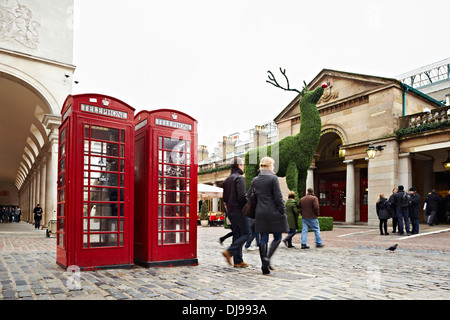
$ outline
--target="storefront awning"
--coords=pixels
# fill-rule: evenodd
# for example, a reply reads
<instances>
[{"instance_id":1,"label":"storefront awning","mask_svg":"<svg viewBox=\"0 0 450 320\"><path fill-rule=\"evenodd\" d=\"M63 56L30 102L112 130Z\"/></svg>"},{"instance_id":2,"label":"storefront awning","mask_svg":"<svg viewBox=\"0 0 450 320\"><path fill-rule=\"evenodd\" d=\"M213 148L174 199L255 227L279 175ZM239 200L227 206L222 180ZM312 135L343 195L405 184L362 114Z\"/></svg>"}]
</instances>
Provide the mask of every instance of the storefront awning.
<instances>
[{"instance_id":1,"label":"storefront awning","mask_svg":"<svg viewBox=\"0 0 450 320\"><path fill-rule=\"evenodd\" d=\"M221 198L223 195L223 188L213 186L204 184L198 184L197 190L198 198L206 199L211 198Z\"/></svg>"}]
</instances>

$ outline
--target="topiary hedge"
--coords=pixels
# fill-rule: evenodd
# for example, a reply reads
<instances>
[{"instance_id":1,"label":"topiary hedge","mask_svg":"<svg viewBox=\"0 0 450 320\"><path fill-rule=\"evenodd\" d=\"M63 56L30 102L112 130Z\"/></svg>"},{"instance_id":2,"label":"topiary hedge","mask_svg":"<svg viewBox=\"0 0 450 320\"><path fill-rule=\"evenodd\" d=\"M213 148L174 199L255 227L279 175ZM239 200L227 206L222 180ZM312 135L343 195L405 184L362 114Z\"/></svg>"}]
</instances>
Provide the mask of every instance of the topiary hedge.
<instances>
[{"instance_id":1,"label":"topiary hedge","mask_svg":"<svg viewBox=\"0 0 450 320\"><path fill-rule=\"evenodd\" d=\"M318 217L320 231L332 231L333 229L333 218L331 217ZM299 225L297 232L301 233L303 224L302 223L302 219L300 215L298 221L298 227ZM310 232L313 230L309 229L309 233Z\"/></svg>"},{"instance_id":2,"label":"topiary hedge","mask_svg":"<svg viewBox=\"0 0 450 320\"><path fill-rule=\"evenodd\" d=\"M259 163L262 157L267 156L271 157L276 161L275 166L275 170L278 177L286 177L286 181L288 188L296 193L296 198L299 199L303 196L306 184L307 172L311 164L314 154L317 150L321 133L321 119L316 104L323 94L325 88L319 87L312 91L303 90L299 105L301 117L300 132L296 135L287 137L271 145L253 149L246 153L244 170L247 190L253 178L258 175Z\"/></svg>"},{"instance_id":3,"label":"topiary hedge","mask_svg":"<svg viewBox=\"0 0 450 320\"><path fill-rule=\"evenodd\" d=\"M319 221L319 225L320 231L332 231L333 229L333 218L331 217L319 217L318 219ZM298 223L299 228L298 228L297 232L300 233L301 233L303 224L302 225L302 220L301 216L299 216ZM229 229L231 229L231 226L228 225L225 218L224 227L224 228ZM310 232L313 230L309 229L309 233Z\"/></svg>"}]
</instances>

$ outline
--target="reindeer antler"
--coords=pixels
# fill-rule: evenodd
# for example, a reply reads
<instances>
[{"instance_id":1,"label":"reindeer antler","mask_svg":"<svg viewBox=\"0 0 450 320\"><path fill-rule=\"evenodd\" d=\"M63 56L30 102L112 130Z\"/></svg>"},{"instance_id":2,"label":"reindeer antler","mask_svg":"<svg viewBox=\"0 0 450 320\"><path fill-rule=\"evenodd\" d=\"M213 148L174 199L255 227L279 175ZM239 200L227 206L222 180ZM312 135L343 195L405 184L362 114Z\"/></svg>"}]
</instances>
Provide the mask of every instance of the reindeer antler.
<instances>
[{"instance_id":1,"label":"reindeer antler","mask_svg":"<svg viewBox=\"0 0 450 320\"><path fill-rule=\"evenodd\" d=\"M285 78L287 83L287 88L280 86L272 72L269 69L268 73L269 75L268 76L269 80L266 80L266 82L271 84L286 91L294 91L302 95L305 91L306 85L305 83L305 89L304 87L302 91L292 88L290 88L290 86L288 78L286 74L286 69L282 70L284 69L280 68L280 71Z\"/></svg>"}]
</instances>

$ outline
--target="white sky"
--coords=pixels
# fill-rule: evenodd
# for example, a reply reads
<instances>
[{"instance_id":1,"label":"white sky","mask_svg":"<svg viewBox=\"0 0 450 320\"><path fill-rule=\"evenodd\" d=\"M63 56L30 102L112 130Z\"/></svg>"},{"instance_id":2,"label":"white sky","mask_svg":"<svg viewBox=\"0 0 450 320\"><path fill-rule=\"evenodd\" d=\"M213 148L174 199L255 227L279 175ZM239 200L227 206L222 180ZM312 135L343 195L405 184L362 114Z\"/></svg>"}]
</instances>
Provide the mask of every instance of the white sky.
<instances>
[{"instance_id":1,"label":"white sky","mask_svg":"<svg viewBox=\"0 0 450 320\"><path fill-rule=\"evenodd\" d=\"M185 112L199 121L199 144L208 145L210 153L223 136L245 130L274 119L297 94L276 88L267 83L267 70L271 70L282 80L278 71L280 66L286 69L292 86L301 89L304 80L308 83L324 68L387 77L392 77L450 57L448 17L450 10L450 1L424 0L355 1L232 0L75 0L75 24L74 63L77 67L75 75L80 84L74 85L73 93L98 93L113 96L129 104L138 111L145 109L173 108Z\"/></svg>"}]
</instances>

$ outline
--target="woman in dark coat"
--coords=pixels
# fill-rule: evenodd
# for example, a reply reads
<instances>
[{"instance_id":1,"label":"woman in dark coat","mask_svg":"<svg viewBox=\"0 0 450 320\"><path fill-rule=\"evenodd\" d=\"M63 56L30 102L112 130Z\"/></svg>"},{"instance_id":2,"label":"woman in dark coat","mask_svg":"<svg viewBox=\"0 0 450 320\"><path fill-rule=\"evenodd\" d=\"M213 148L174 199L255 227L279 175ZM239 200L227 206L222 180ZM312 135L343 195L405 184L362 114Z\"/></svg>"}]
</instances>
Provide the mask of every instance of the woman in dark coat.
<instances>
[{"instance_id":1,"label":"woman in dark coat","mask_svg":"<svg viewBox=\"0 0 450 320\"><path fill-rule=\"evenodd\" d=\"M248 193L249 194L254 187L256 196L255 223L255 232L260 234L260 245L259 247L262 264L262 270L263 274L270 274L270 269L274 270L270 265L270 259L281 242L282 234L289 232L289 228L285 212L285 207L280 188L278 178L273 171L274 161L271 157L264 157L260 162L260 174L252 180ZM268 247L269 233L272 233L274 237L269 250Z\"/></svg>"},{"instance_id":2,"label":"woman in dark coat","mask_svg":"<svg viewBox=\"0 0 450 320\"><path fill-rule=\"evenodd\" d=\"M387 221L390 217L391 219L390 210L390 203L384 196L384 194L380 194L379 198L377 201L376 206L376 210L378 217L380 221L379 226L381 236L382 235L388 235L387 228ZM383 234L383 230L384 228L384 232Z\"/></svg>"}]
</instances>

